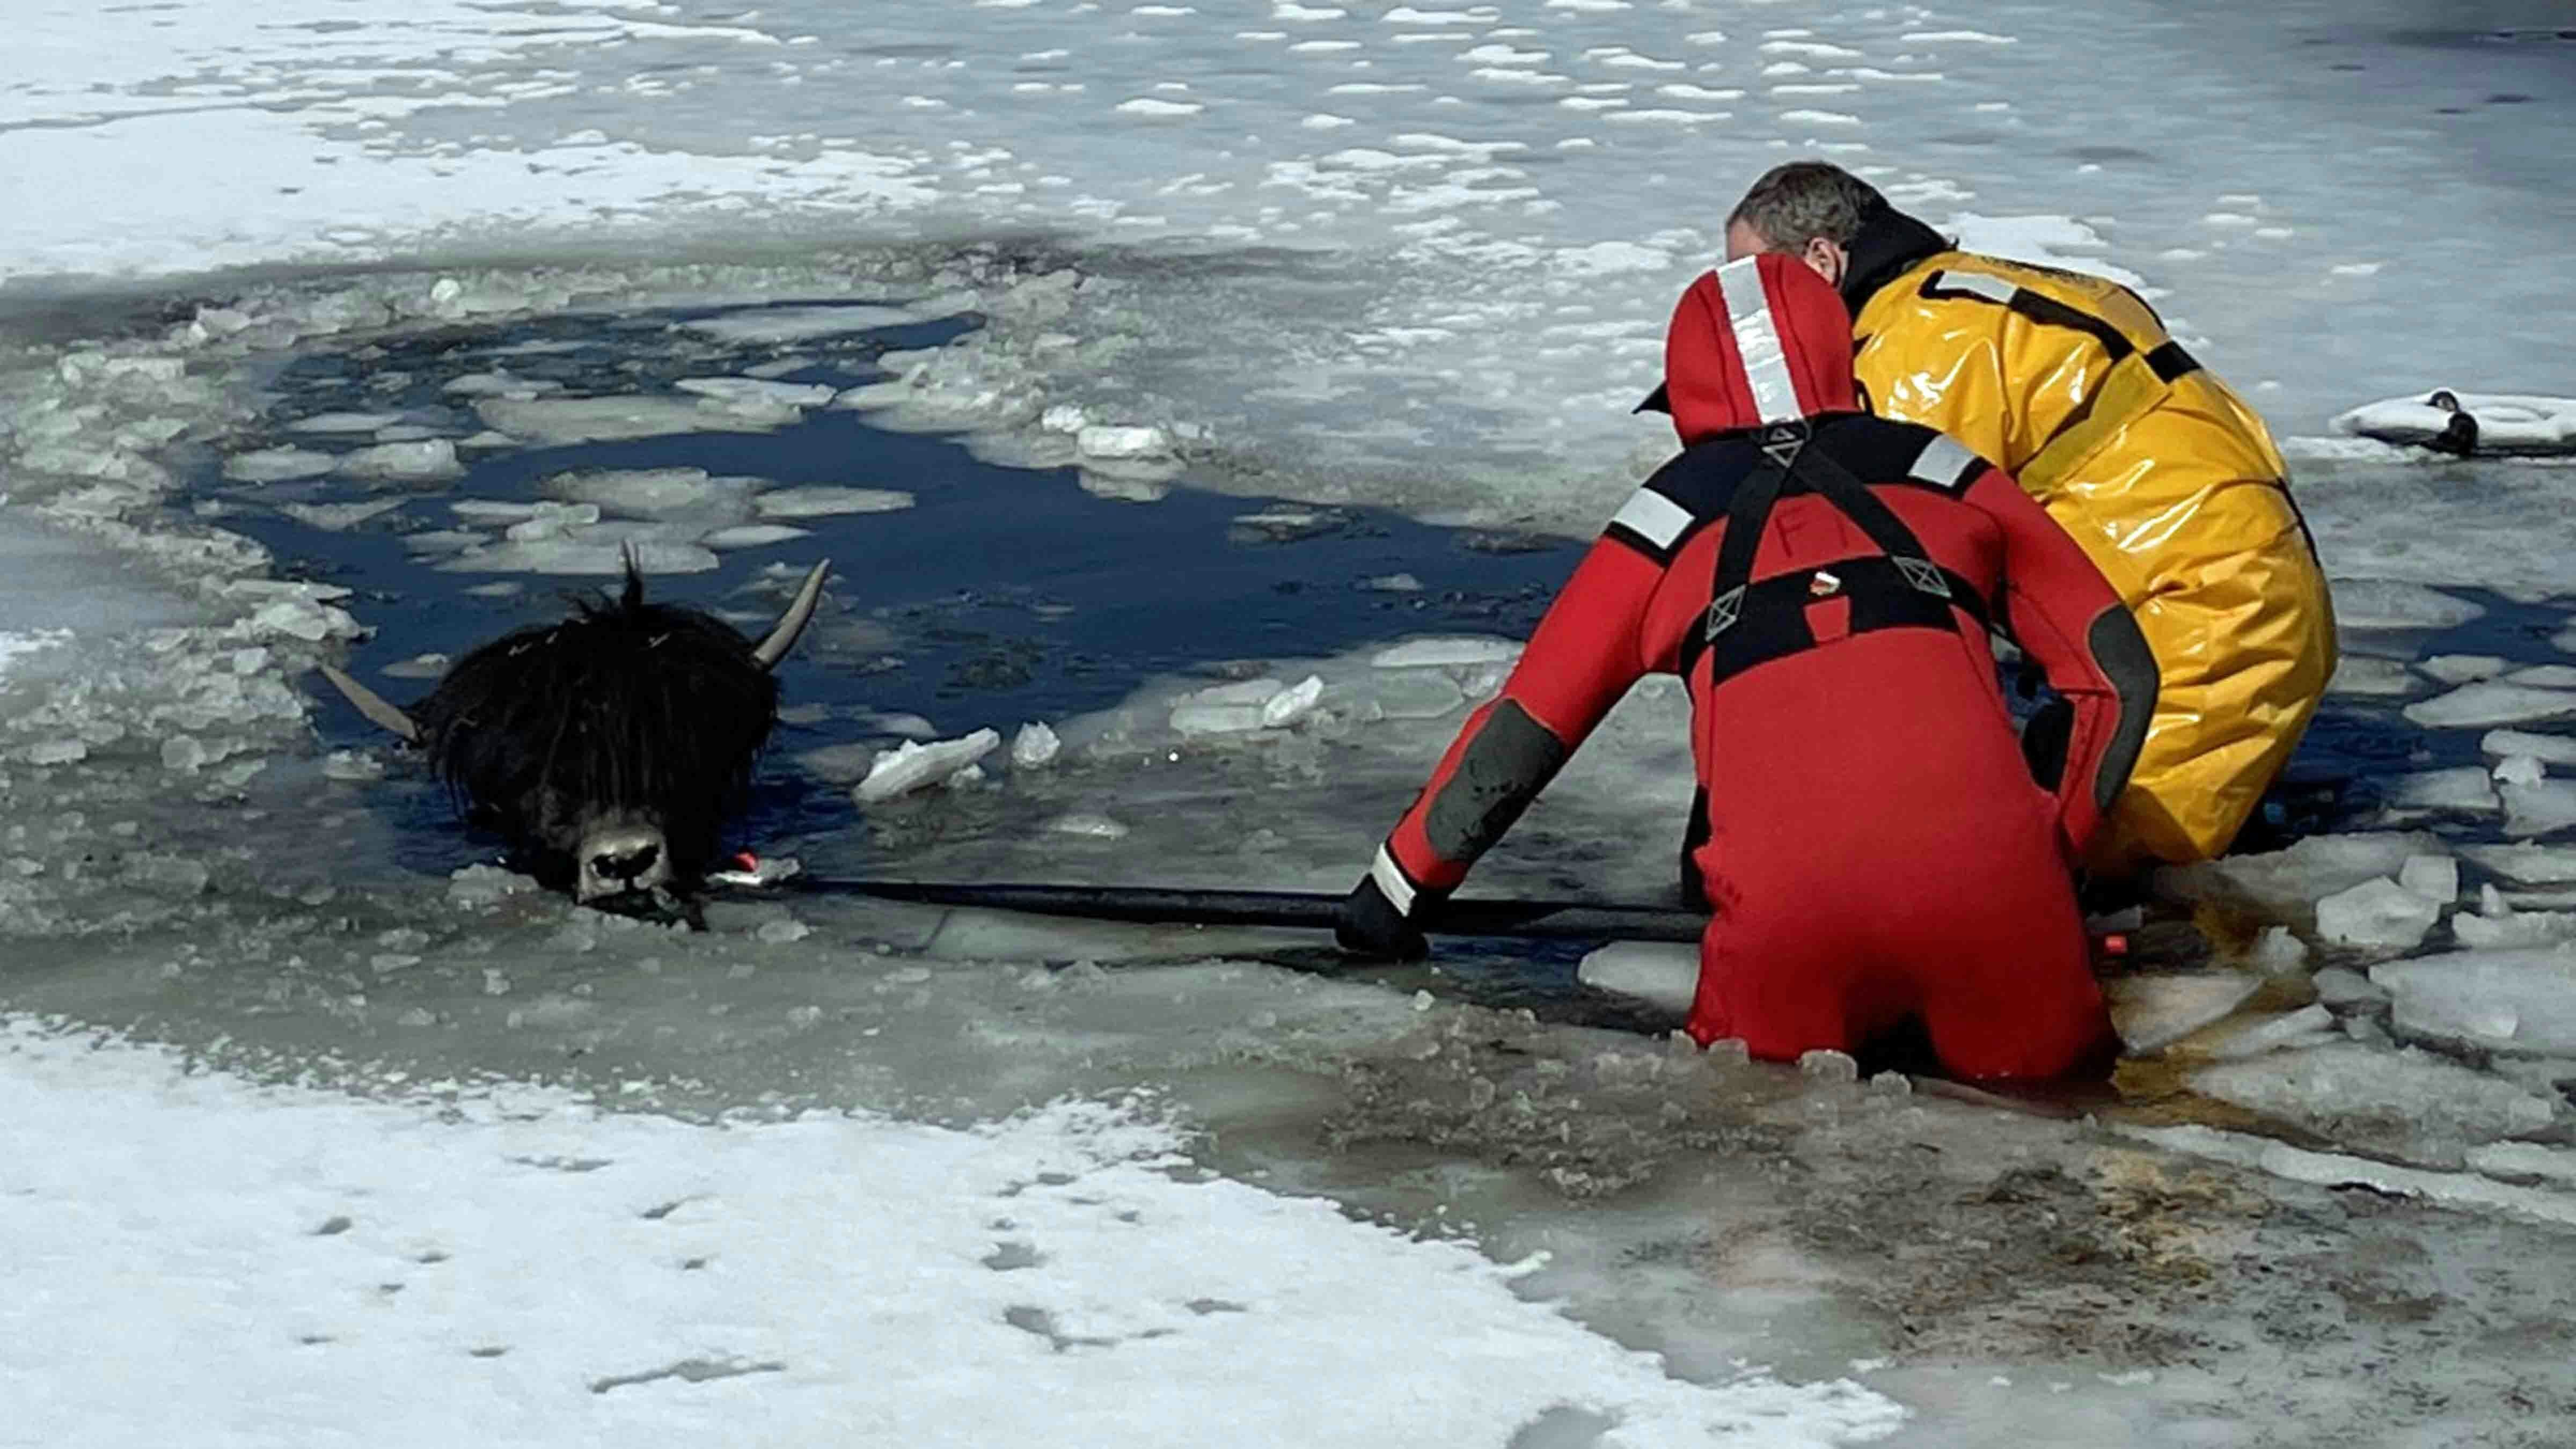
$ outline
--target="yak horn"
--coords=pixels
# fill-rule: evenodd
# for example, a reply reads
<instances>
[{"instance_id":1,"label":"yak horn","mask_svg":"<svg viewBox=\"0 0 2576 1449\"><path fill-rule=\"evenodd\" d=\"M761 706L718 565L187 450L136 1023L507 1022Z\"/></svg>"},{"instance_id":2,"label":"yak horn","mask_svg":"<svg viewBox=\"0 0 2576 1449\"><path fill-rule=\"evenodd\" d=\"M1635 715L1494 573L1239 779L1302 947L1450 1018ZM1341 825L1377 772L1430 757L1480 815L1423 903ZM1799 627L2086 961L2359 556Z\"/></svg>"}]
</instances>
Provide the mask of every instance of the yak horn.
<instances>
[{"instance_id":1,"label":"yak horn","mask_svg":"<svg viewBox=\"0 0 2576 1449\"><path fill-rule=\"evenodd\" d=\"M764 671L773 669L790 650L810 621L818 602L830 563L828 559L814 566L802 583L795 597L772 630L754 649L754 658Z\"/></svg>"},{"instance_id":2,"label":"yak horn","mask_svg":"<svg viewBox=\"0 0 2576 1449\"><path fill-rule=\"evenodd\" d=\"M325 663L319 665L320 672L370 721L408 742L418 743L421 729L404 712L338 668Z\"/></svg>"}]
</instances>

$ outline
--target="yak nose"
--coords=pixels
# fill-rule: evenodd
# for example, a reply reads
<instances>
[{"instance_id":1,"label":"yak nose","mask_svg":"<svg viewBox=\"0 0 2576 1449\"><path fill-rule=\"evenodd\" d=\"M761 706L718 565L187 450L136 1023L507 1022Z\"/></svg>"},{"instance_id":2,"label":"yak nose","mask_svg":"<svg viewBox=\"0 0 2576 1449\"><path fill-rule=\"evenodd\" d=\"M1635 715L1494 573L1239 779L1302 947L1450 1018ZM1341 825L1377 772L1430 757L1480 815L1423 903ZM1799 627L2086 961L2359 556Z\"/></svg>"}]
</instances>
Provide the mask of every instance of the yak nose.
<instances>
[{"instance_id":1,"label":"yak nose","mask_svg":"<svg viewBox=\"0 0 2576 1449\"><path fill-rule=\"evenodd\" d=\"M604 878L622 881L633 881L651 869L659 859L660 849L656 844L646 843L630 849L604 851L592 857L591 864L596 874Z\"/></svg>"}]
</instances>

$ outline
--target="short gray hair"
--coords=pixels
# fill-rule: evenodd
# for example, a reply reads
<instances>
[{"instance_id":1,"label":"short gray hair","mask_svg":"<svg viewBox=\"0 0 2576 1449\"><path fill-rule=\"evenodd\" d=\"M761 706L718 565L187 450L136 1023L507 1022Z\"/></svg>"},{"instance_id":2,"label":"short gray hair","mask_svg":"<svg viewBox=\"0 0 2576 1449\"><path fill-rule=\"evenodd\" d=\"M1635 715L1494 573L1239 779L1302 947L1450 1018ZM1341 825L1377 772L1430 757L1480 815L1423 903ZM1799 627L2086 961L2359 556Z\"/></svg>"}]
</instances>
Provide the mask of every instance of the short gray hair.
<instances>
[{"instance_id":1,"label":"short gray hair","mask_svg":"<svg viewBox=\"0 0 2576 1449\"><path fill-rule=\"evenodd\" d=\"M1887 205L1883 196L1868 183L1829 162L1801 161L1776 166L1754 183L1727 218L1729 226L1742 221L1772 250L1798 252L1819 237L1847 248L1856 239L1867 216Z\"/></svg>"}]
</instances>

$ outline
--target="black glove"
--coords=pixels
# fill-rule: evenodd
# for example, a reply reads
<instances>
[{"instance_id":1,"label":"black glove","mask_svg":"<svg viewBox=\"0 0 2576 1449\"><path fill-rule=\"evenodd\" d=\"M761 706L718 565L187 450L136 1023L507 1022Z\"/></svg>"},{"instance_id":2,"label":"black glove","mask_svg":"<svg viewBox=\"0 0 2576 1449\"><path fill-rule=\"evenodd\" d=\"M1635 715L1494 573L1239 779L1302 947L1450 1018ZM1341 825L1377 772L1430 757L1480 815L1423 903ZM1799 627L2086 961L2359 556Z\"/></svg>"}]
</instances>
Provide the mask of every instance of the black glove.
<instances>
[{"instance_id":1,"label":"black glove","mask_svg":"<svg viewBox=\"0 0 2576 1449\"><path fill-rule=\"evenodd\" d=\"M1336 942L1347 952L1370 958L1415 962L1428 954L1428 943L1422 932L1390 901L1373 876L1364 876L1342 905L1336 925Z\"/></svg>"},{"instance_id":2,"label":"black glove","mask_svg":"<svg viewBox=\"0 0 2576 1449\"><path fill-rule=\"evenodd\" d=\"M2022 751L2034 780L2042 789L2053 792L2061 788L2075 720L2075 709L2072 702L2061 698L2053 698L2033 713L2024 727L2021 738Z\"/></svg>"}]
</instances>

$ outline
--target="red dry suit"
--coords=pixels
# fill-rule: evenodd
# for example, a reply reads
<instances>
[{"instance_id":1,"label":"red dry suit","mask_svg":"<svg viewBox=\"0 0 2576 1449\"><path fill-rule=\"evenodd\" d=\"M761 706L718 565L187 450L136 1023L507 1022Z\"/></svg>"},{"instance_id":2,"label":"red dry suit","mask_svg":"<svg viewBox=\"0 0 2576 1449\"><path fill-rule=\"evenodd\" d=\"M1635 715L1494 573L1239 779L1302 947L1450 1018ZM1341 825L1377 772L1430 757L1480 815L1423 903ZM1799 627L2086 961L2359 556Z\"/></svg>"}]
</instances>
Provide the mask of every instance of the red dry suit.
<instances>
[{"instance_id":1,"label":"red dry suit","mask_svg":"<svg viewBox=\"0 0 2576 1449\"><path fill-rule=\"evenodd\" d=\"M1688 1031L1701 1042L1740 1036L1756 1057L1788 1060L1811 1048L1850 1051L1912 1018L1947 1071L1971 1078L2054 1076L2086 1064L2113 1041L2074 893L2072 865L2121 789L2147 729L2158 685L2153 659L2128 610L2075 542L2005 474L1941 433L1863 413L1855 399L1849 318L1833 289L1795 259L1764 254L1700 277L1681 298L1666 341L1670 407L1684 448L1621 508L1549 610L1499 696L1471 717L1378 855L1367 882L1409 921L1456 886L1634 682L1647 673L1681 674L1693 705L1693 756L1704 796L1690 854L1712 909ZM2054 791L2036 785L1998 689L1989 628L2015 640L2074 710Z\"/></svg>"}]
</instances>

